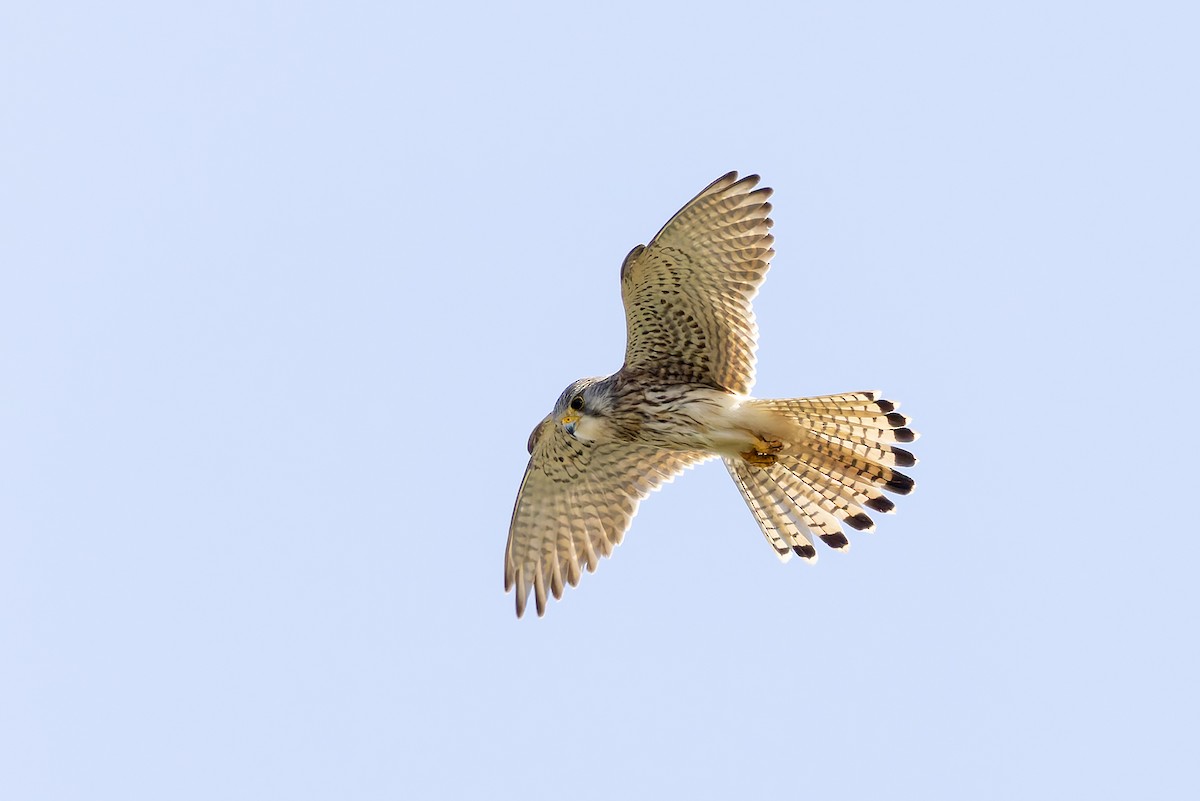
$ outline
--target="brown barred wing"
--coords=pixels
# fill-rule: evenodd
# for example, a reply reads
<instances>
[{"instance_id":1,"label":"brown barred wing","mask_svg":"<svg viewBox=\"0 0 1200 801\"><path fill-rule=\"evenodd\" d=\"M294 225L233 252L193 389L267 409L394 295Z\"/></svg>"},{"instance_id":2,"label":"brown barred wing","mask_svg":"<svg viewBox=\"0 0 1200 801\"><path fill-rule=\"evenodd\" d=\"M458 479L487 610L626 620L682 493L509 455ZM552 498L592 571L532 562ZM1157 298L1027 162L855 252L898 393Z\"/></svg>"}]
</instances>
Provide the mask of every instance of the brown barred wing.
<instances>
[{"instance_id":1,"label":"brown barred wing","mask_svg":"<svg viewBox=\"0 0 1200 801\"><path fill-rule=\"evenodd\" d=\"M751 305L773 257L768 188L756 189L759 179L755 174L739 180L735 171L715 181L680 210L647 245L634 248L623 264L621 276L627 323L627 348L623 370L673 383L700 383L747 395L754 381L757 328Z\"/></svg>"},{"instance_id":2,"label":"brown barred wing","mask_svg":"<svg viewBox=\"0 0 1200 801\"><path fill-rule=\"evenodd\" d=\"M576 440L548 419L532 439L532 454L516 500L505 553L505 590L516 590L516 611L519 618L524 612L532 589L538 615L544 615L548 594L560 599L565 585L577 586L584 568L593 573L602 557L607 557L622 540L642 499L686 468L709 457L701 453L671 452L624 444L593 445Z\"/></svg>"}]
</instances>

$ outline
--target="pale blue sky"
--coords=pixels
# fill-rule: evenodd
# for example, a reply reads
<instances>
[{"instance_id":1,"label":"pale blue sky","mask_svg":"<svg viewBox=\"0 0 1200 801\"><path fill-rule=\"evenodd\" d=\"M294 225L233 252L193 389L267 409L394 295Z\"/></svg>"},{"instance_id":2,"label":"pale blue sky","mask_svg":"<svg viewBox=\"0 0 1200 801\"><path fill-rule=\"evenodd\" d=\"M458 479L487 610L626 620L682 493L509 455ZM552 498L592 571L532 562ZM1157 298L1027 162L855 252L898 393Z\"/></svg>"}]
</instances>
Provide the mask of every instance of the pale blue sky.
<instances>
[{"instance_id":1,"label":"pale blue sky","mask_svg":"<svg viewBox=\"0 0 1200 801\"><path fill-rule=\"evenodd\" d=\"M689 3L676 5L316 4L10 4L0 14L0 791L3 799L634 798L1184 798L1200 793L1194 431L1200 212L1200 16L1189 3ZM702 186L729 169L760 173L774 189L778 258L756 305L762 334L758 395L782 397L881 387L915 419L918 490L845 556L823 551L818 566L779 565L719 464L693 470L646 502L623 546L541 619L516 620L502 585L502 550L529 432L569 381L619 367L624 330L616 276L621 259Z\"/></svg>"}]
</instances>

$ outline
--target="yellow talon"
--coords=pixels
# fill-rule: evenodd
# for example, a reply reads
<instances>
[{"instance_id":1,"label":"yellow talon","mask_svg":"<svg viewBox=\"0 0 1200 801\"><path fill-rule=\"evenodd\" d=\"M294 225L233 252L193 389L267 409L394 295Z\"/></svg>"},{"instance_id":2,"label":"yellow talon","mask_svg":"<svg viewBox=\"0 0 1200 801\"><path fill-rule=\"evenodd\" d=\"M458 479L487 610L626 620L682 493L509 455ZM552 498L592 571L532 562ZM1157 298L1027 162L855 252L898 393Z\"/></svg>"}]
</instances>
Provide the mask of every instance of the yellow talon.
<instances>
[{"instance_id":1,"label":"yellow talon","mask_svg":"<svg viewBox=\"0 0 1200 801\"><path fill-rule=\"evenodd\" d=\"M749 464L755 466L764 467L774 465L777 461L777 457L772 454L764 454L753 450L740 453L741 458Z\"/></svg>"},{"instance_id":2,"label":"yellow talon","mask_svg":"<svg viewBox=\"0 0 1200 801\"><path fill-rule=\"evenodd\" d=\"M783 443L778 440L763 440L756 438L753 449L739 454L744 461L754 466L766 467L776 464L778 458L777 454L783 449Z\"/></svg>"},{"instance_id":3,"label":"yellow talon","mask_svg":"<svg viewBox=\"0 0 1200 801\"><path fill-rule=\"evenodd\" d=\"M755 447L758 452L765 454L778 454L783 448L783 443L778 440L756 440Z\"/></svg>"}]
</instances>

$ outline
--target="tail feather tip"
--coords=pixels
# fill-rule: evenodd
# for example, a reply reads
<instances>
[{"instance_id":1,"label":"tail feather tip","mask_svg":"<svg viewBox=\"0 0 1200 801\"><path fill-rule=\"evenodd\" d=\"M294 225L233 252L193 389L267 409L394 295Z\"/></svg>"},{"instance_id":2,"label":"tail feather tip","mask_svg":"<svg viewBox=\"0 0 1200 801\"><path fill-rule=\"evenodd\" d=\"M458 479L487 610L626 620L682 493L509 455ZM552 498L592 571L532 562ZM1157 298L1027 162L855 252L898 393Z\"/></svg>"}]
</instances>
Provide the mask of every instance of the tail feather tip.
<instances>
[{"instance_id":1,"label":"tail feather tip","mask_svg":"<svg viewBox=\"0 0 1200 801\"><path fill-rule=\"evenodd\" d=\"M836 550L843 550L849 547L849 542L843 533L839 532L832 534L824 534L820 535L821 540L830 547Z\"/></svg>"},{"instance_id":2,"label":"tail feather tip","mask_svg":"<svg viewBox=\"0 0 1200 801\"><path fill-rule=\"evenodd\" d=\"M811 561L815 559L817 554L815 547L805 544L807 545L796 545L791 548L800 558Z\"/></svg>"},{"instance_id":3,"label":"tail feather tip","mask_svg":"<svg viewBox=\"0 0 1200 801\"><path fill-rule=\"evenodd\" d=\"M894 471L892 478L884 483L884 487L889 490L898 494L905 495L910 494L915 486L915 482L910 477Z\"/></svg>"},{"instance_id":4,"label":"tail feather tip","mask_svg":"<svg viewBox=\"0 0 1200 801\"><path fill-rule=\"evenodd\" d=\"M864 513L861 512L845 518L844 522L848 525L857 530L864 531L870 531L874 530L874 523L870 517Z\"/></svg>"},{"instance_id":5,"label":"tail feather tip","mask_svg":"<svg viewBox=\"0 0 1200 801\"><path fill-rule=\"evenodd\" d=\"M883 496L879 496L881 497L868 499L864 505L876 511L886 514L894 512L895 507L895 503Z\"/></svg>"}]
</instances>

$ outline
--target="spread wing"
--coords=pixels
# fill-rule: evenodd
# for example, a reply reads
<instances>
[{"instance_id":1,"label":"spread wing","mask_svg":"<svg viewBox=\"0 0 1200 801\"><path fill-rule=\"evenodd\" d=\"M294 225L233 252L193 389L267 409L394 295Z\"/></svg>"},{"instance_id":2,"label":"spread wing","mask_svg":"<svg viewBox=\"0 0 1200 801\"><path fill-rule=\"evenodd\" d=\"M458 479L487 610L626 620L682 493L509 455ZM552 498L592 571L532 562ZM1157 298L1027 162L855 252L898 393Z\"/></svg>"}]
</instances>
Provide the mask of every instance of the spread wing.
<instances>
[{"instance_id":1,"label":"spread wing","mask_svg":"<svg viewBox=\"0 0 1200 801\"><path fill-rule=\"evenodd\" d=\"M680 383L704 383L747 395L753 385L757 331L751 303L768 269L772 251L770 188L755 189L760 177L753 175L738 180L737 172L730 172L710 185L674 215L648 245L636 247L626 258L621 272L622 294L627 316L627 346L624 369Z\"/></svg>"},{"instance_id":2,"label":"spread wing","mask_svg":"<svg viewBox=\"0 0 1200 801\"><path fill-rule=\"evenodd\" d=\"M642 499L687 467L711 457L703 453L671 452L625 444L594 445L571 438L549 417L535 430L530 442L531 457L515 504L505 555L505 590L516 588L516 610L519 618L523 613L532 587L539 617L545 613L547 591L560 599L565 584L578 585L582 567L593 573L601 556L608 556L621 541Z\"/></svg>"}]
</instances>

